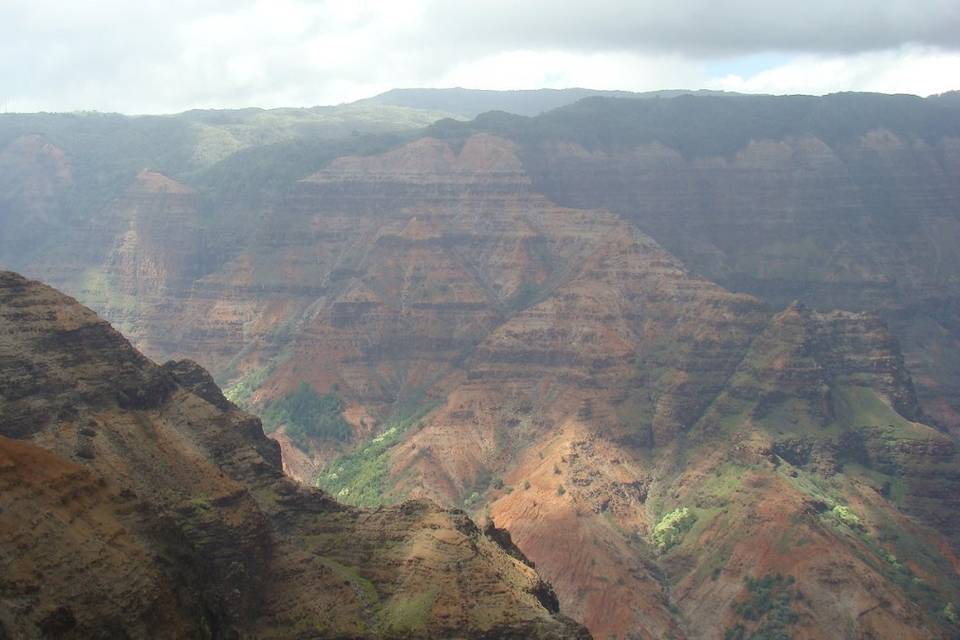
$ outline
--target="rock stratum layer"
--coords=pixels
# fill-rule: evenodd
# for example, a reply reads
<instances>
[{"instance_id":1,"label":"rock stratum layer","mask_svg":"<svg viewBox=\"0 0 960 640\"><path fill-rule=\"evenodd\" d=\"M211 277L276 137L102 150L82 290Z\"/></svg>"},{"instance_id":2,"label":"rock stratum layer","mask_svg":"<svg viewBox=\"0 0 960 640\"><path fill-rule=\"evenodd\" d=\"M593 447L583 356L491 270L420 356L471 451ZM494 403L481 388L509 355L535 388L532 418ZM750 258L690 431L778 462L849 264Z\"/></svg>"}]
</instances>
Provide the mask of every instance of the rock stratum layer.
<instances>
[{"instance_id":1,"label":"rock stratum layer","mask_svg":"<svg viewBox=\"0 0 960 640\"><path fill-rule=\"evenodd\" d=\"M184 360L156 367L89 309L45 286L5 271L0 276L0 579L0 636L16 638L163 637L266 638L382 637L587 638L583 629L557 615L556 597L515 548L482 531L462 512L443 510L422 500L369 512L338 504L320 491L301 486L282 475L279 446L263 435L259 420L234 408L199 365Z\"/></svg>"},{"instance_id":2,"label":"rock stratum layer","mask_svg":"<svg viewBox=\"0 0 960 640\"><path fill-rule=\"evenodd\" d=\"M531 558L555 587L562 609L602 638L747 638L752 637L934 638L955 635L958 602L956 408L958 381L957 260L960 115L955 95L931 98L843 95L814 98L684 96L654 101L590 99L533 119L490 113L470 123L440 122L421 135L330 156L318 167L308 147L255 149L224 168L251 179L230 193L189 171L132 173L114 198L85 217L62 208L83 175L55 145L33 137L9 144L2 158L30 188L4 191L9 211L28 211L39 228L78 215L68 238L47 252L5 250L9 260L77 295L106 316L151 356L198 359L225 382L230 399L261 414L284 452L285 471L352 504L375 506L426 497L465 509ZM294 410L308 401L335 410L311 436Z\"/></svg>"}]
</instances>

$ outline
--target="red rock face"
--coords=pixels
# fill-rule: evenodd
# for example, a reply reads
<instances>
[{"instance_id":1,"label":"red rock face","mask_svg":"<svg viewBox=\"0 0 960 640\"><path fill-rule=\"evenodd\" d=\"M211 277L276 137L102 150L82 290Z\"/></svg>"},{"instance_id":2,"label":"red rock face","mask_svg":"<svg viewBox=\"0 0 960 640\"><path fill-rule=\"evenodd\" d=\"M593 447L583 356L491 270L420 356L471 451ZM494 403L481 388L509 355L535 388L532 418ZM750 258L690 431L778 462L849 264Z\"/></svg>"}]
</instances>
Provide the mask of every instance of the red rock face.
<instances>
[{"instance_id":1,"label":"red rock face","mask_svg":"<svg viewBox=\"0 0 960 640\"><path fill-rule=\"evenodd\" d=\"M589 151L573 143L550 143L526 152L526 166L538 188L555 201L570 207L605 207L628 218L700 274L734 290L749 292L782 307L797 298L817 307L880 311L904 342L907 360L917 377L921 399L941 425L956 427L958 379L944 362L958 357L955 304L960 263L951 248L960 235L957 216L960 206L956 137L929 142L877 129L855 140L831 144L810 136L754 141L730 157L688 158L663 145L649 144L622 151Z\"/></svg>"},{"instance_id":2,"label":"red rock face","mask_svg":"<svg viewBox=\"0 0 960 640\"><path fill-rule=\"evenodd\" d=\"M0 162L5 170L4 181L5 197L14 197L19 205L31 211L37 217L30 222L39 222L56 213L62 191L73 184L73 172L70 162L62 150L48 142L41 135L26 135L16 139L6 146L0 154ZM17 188L9 183L18 183Z\"/></svg>"},{"instance_id":3,"label":"red rock face","mask_svg":"<svg viewBox=\"0 0 960 640\"><path fill-rule=\"evenodd\" d=\"M112 305L111 318L129 330L130 334L145 350L180 355L189 344L185 338L195 331L182 326L177 315L180 298L191 289L195 280L203 274L206 237L202 224L199 196L190 188L158 173L144 170L138 174L133 184L95 222L91 235L111 239L105 247L102 269L108 280L107 305Z\"/></svg>"},{"instance_id":4,"label":"red rock face","mask_svg":"<svg viewBox=\"0 0 960 640\"><path fill-rule=\"evenodd\" d=\"M19 256L27 249L43 241L44 235L63 222L67 212L65 196L73 182L72 167L64 152L38 135L26 135L17 138L0 150L0 208L4 209L4 215L0 216L0 251L7 256Z\"/></svg>"},{"instance_id":5,"label":"red rock face","mask_svg":"<svg viewBox=\"0 0 960 640\"><path fill-rule=\"evenodd\" d=\"M124 338L89 310L50 288L9 272L0 272L0 584L0 631L5 636L83 638L105 633L125 637L286 637L300 632L323 637L511 637L590 638L583 628L557 614L556 598L519 553L483 533L465 514L414 501L369 512L339 505L320 491L298 485L281 474L278 445L264 436L259 420L228 403L205 370L186 360L158 366L136 352Z\"/></svg>"},{"instance_id":6,"label":"red rock face","mask_svg":"<svg viewBox=\"0 0 960 640\"><path fill-rule=\"evenodd\" d=\"M587 624L597 637L719 637L740 623L751 633L764 624L736 614L748 593L744 578L786 573L797 580L796 637L935 637L949 626L941 613L956 597L956 460L951 438L925 424L928 413L950 416L953 378L942 373L953 354L952 315L930 300L953 295L946 239L955 238L952 142L923 145L879 132L833 146L811 136L754 142L730 157L688 158L658 143L613 152L554 142L535 149L486 133L455 143L426 137L381 155L339 158L274 200L205 219L200 197L160 176L146 173L110 210L116 221L95 232L105 257L95 267L109 283L101 307L153 355L188 354L227 377L257 379L249 402L261 407L307 381L321 393L336 388L346 401L355 444L321 443L305 454L280 432L289 471L305 480L352 447L361 452L406 404L433 409L370 467L388 501L411 495L461 505L510 529L513 539L555 585L563 608ZM668 513L683 506L698 518L675 546L659 549L653 535ZM903 339L907 356L882 320L866 313L813 311L788 301L811 298L817 308L880 309ZM835 507L850 508L860 523L844 522ZM885 206L912 213L884 218ZM906 365L917 365L918 395ZM916 214L917 225L906 229L901 218Z\"/></svg>"},{"instance_id":7,"label":"red rock face","mask_svg":"<svg viewBox=\"0 0 960 640\"><path fill-rule=\"evenodd\" d=\"M744 573L789 570L818 595L835 588L823 576L842 570L857 548L847 545L808 567L805 553L741 563L752 547L735 545L753 535L782 537L797 527L779 516L754 531L751 513L761 520L770 491L782 491L802 514L806 497L764 469L731 505L733 516L712 516L698 536L733 530L716 549L723 587L714 594L694 551L654 570L635 539L648 537L659 516L649 498L711 502L720 498L699 496L700 479L740 459L761 460L772 447L790 458L792 443L764 440L760 420L786 398L801 395L822 422L835 413L832 389L847 385L867 388L908 416L916 415L916 400L892 338L874 317L815 313L794 309L772 320L754 298L730 293L685 271L674 257L609 213L558 208L533 192L506 153L511 144L485 136L468 140L459 156L443 143L426 140L385 156L343 159L304 183L296 207L316 210L314 220L346 234L339 212L354 211L350 224L368 230L365 241L348 254L341 293L325 298L298 332L288 359L261 391L269 397L303 378L324 389L335 383L357 402L384 405L417 385L444 401L390 453L391 492L457 502L478 491L495 521L513 530L515 540L556 585L561 601L599 637L683 632L659 571L696 586L671 601L694 616L688 629L692 637L711 637L707 626L741 597ZM806 632L814 638L834 622L856 618L879 598L891 604L860 627L893 637L930 635L923 616L892 586L870 567L861 565L843 590L852 604L840 606L821 594L809 616L833 622L806 622ZM738 393L755 408L735 421L747 434L728 434L720 428L730 417L714 405ZM538 288L533 298L514 308L505 275L521 273ZM752 348L761 350L764 369L736 375ZM666 461L685 450L689 467L677 478ZM480 479L499 475L513 492L485 488ZM812 530L828 548L834 538L811 521ZM505 168L493 171L477 150L498 158ZM727 452L730 437L745 438L743 449ZM937 439L935 431L923 428L916 436ZM648 450L675 453L649 459ZM471 339L456 343L458 327ZM477 230L496 229L495 241ZM463 175L467 160L479 168ZM486 178L484 193L473 191Z\"/></svg>"},{"instance_id":8,"label":"red rock face","mask_svg":"<svg viewBox=\"0 0 960 640\"><path fill-rule=\"evenodd\" d=\"M943 161L957 141L947 138L933 145L877 129L859 140L831 145L813 137L788 138L781 141L754 141L731 157L687 158L656 143L618 152L589 152L573 144L550 144L531 155L527 165L537 184L558 202L572 206L607 207L636 221L641 228L700 271L725 283L759 286L777 280L781 300L797 296L796 283L850 283L846 291L819 286L817 301L863 305L890 298L890 288L921 295L946 284L937 274L934 255L943 255L943 232L956 233L952 223L959 196L954 165ZM955 270L958 265L950 256L940 269Z\"/></svg>"},{"instance_id":9,"label":"red rock face","mask_svg":"<svg viewBox=\"0 0 960 640\"><path fill-rule=\"evenodd\" d=\"M586 224L575 225L561 238L533 225L561 225L550 201L532 205L541 214L518 216L507 211L528 206L544 191L554 202L585 209L607 208L631 220L698 272L735 290L747 290L783 306L796 297L823 308L882 309L900 337L928 412L945 424L953 424L952 389L959 383L948 362L957 354L953 315L938 301L955 294L952 282L960 268L950 247L957 234L956 139L925 143L877 130L855 141L829 145L812 136L754 142L730 157L688 158L657 142L614 153L556 142L525 149L489 135L470 138L460 150L427 138L378 157L341 158L281 199L251 210L222 211L203 224L197 198L155 176L138 180L73 253L91 255L79 263L62 255L31 265L30 270L84 297L133 336L139 346L156 356L191 355L220 372L243 350L247 363L257 364L259 351L271 356L289 341L285 334L297 334L304 314L315 312L320 297L339 296L338 311L343 322L362 305L379 304L375 298L404 285L421 311L455 284L465 297L456 304L485 304L500 312L499 318L450 318L467 329L417 338L424 348L462 354L450 340L476 341L511 313L501 307L515 295L558 283L564 271L587 254ZM377 260L392 270L381 250L392 242L393 262L435 264L437 282L411 270L406 284L382 281L379 293L353 281ZM54 164L38 174L59 189L69 173L41 138L22 138L5 152L20 167L35 166L45 152ZM393 239L433 233L434 255L407 254ZM156 291L161 286L170 291L144 305L119 294ZM374 382L368 394L386 399L397 392ZM444 264L437 251L451 251L466 264ZM439 277L441 271L466 267L475 281L455 272ZM328 372L314 378L322 388L337 377ZM102 272L109 292L89 284ZM422 228L402 231L413 217Z\"/></svg>"},{"instance_id":10,"label":"red rock face","mask_svg":"<svg viewBox=\"0 0 960 640\"><path fill-rule=\"evenodd\" d=\"M202 249L203 238L201 234L197 197L193 190L158 173L143 171L138 175L134 184L112 207L105 217L117 219L116 227L126 227L119 236L107 257L106 269L116 277L116 286L120 292L143 299L171 290L185 287L198 275L196 267L191 261Z\"/></svg>"}]
</instances>

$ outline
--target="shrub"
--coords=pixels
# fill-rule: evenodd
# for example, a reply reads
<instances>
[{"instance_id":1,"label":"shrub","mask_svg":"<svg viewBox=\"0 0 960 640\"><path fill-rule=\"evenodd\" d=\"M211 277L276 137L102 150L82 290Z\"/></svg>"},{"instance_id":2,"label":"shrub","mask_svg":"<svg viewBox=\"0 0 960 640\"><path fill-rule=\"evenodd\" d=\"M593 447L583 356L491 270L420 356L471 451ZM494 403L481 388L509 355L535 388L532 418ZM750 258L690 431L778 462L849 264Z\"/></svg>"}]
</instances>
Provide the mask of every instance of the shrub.
<instances>
[{"instance_id":1,"label":"shrub","mask_svg":"<svg viewBox=\"0 0 960 640\"><path fill-rule=\"evenodd\" d=\"M957 624L958 620L958 615L953 603L948 603L945 607L943 613L944 617L952 624Z\"/></svg>"},{"instance_id":2,"label":"shrub","mask_svg":"<svg viewBox=\"0 0 960 640\"><path fill-rule=\"evenodd\" d=\"M833 515L843 524L853 529L861 530L865 529L861 522L860 518L848 507L840 505L836 505L832 511Z\"/></svg>"},{"instance_id":3,"label":"shrub","mask_svg":"<svg viewBox=\"0 0 960 640\"><path fill-rule=\"evenodd\" d=\"M390 453L393 447L400 443L406 431L417 427L421 422L421 418L434 407L425 405L405 416L396 418L390 422L382 432L370 440L365 446L357 448L350 453L329 463L324 472L317 477L317 486L339 497L350 504L361 506L378 506L385 503L388 484Z\"/></svg>"},{"instance_id":4,"label":"shrub","mask_svg":"<svg viewBox=\"0 0 960 640\"><path fill-rule=\"evenodd\" d=\"M250 402L253 395L266 380L272 371L270 367L264 367L252 370L238 379L232 384L224 388L223 392L225 397L232 402L244 409L249 410L252 408Z\"/></svg>"},{"instance_id":5,"label":"shrub","mask_svg":"<svg viewBox=\"0 0 960 640\"><path fill-rule=\"evenodd\" d=\"M732 628L727 629L724 636L724 640L744 640L747 636L747 632L745 627L740 623L738 623Z\"/></svg>"},{"instance_id":6,"label":"shrub","mask_svg":"<svg viewBox=\"0 0 960 640\"><path fill-rule=\"evenodd\" d=\"M556 491L558 496L563 496L566 492L565 488L562 484L558 486Z\"/></svg>"},{"instance_id":7,"label":"shrub","mask_svg":"<svg viewBox=\"0 0 960 640\"><path fill-rule=\"evenodd\" d=\"M523 282L517 289L507 304L511 310L517 311L525 309L535 303L539 295L539 289L536 284L529 282Z\"/></svg>"},{"instance_id":8,"label":"shrub","mask_svg":"<svg viewBox=\"0 0 960 640\"><path fill-rule=\"evenodd\" d=\"M799 620L799 616L793 610L791 605L794 595L792 588L795 581L793 577L785 577L779 574L772 574L759 579L747 577L746 582L748 593L747 599L736 606L735 611L743 619L758 623L756 631L748 636L744 625L739 623L725 634L726 640L738 640L748 638L752 640L787 640L791 637L788 628Z\"/></svg>"},{"instance_id":9,"label":"shrub","mask_svg":"<svg viewBox=\"0 0 960 640\"><path fill-rule=\"evenodd\" d=\"M307 383L301 382L298 388L281 399L270 404L264 412L264 421L274 428L281 423L286 425L286 434L298 448L305 450L309 443L309 438L329 439L341 441L348 441L353 435L351 427L341 416L344 407L342 400L336 392L320 395Z\"/></svg>"},{"instance_id":10,"label":"shrub","mask_svg":"<svg viewBox=\"0 0 960 640\"><path fill-rule=\"evenodd\" d=\"M200 494L192 498L190 502L193 507L206 511L211 509L212 507L208 497L206 495Z\"/></svg>"},{"instance_id":11,"label":"shrub","mask_svg":"<svg viewBox=\"0 0 960 640\"><path fill-rule=\"evenodd\" d=\"M653 533L654 543L661 552L665 551L679 543L686 531L690 529L697 519L696 515L686 507L681 507L665 515L654 528Z\"/></svg>"}]
</instances>

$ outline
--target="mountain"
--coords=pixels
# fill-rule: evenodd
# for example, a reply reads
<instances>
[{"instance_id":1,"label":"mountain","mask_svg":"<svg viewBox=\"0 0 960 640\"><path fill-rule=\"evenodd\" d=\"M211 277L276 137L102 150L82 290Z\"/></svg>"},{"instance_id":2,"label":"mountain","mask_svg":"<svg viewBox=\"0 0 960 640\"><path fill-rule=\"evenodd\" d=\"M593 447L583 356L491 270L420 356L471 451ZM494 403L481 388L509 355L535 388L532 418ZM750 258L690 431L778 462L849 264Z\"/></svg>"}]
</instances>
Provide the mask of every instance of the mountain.
<instances>
[{"instance_id":1,"label":"mountain","mask_svg":"<svg viewBox=\"0 0 960 640\"><path fill-rule=\"evenodd\" d=\"M694 91L676 90L666 90L636 93L636 92L575 88L501 91L458 88L411 88L391 90L379 95L352 103L352 105L385 105L451 113L467 118L474 118L482 113L490 111L500 111L523 116L536 116L548 111L572 104L584 98L595 96L618 98L665 98L688 94L703 95L735 95L728 92L703 90Z\"/></svg>"},{"instance_id":2,"label":"mountain","mask_svg":"<svg viewBox=\"0 0 960 640\"><path fill-rule=\"evenodd\" d=\"M253 148L268 151L280 149L283 156L307 166L318 153L321 163L346 151L362 147L367 138L392 137L406 131L417 130L441 118L458 117L450 113L395 106L370 104L288 109L193 110L179 114L158 116L131 116L96 112L17 114L0 114L0 190L3 194L5 232L1 238L4 255L19 248L24 239L35 250L35 244L59 228L53 223L72 224L96 213L121 193L137 174L146 169L224 190L232 188L218 172L222 160L233 159L227 170L235 180L237 159L245 157L242 151ZM28 192L30 176L21 174L34 162L56 162L44 154L53 148L70 167L51 168L58 182L60 202L47 200L44 219L38 219L30 210L37 194ZM19 216L26 229L9 225Z\"/></svg>"},{"instance_id":3,"label":"mountain","mask_svg":"<svg viewBox=\"0 0 960 640\"><path fill-rule=\"evenodd\" d=\"M409 502L369 512L341 505L322 492L296 484L281 473L279 445L264 436L259 421L228 402L206 372L190 360L153 365L97 315L53 289L6 271L0 277L0 636L14 638L165 637L256 638L380 637L587 638L585 630L557 615L556 597L502 531L478 528L465 514L422 502Z\"/></svg>"},{"instance_id":4,"label":"mountain","mask_svg":"<svg viewBox=\"0 0 960 640\"><path fill-rule=\"evenodd\" d=\"M0 259L73 293L99 311L153 358L193 358L212 370L233 402L263 417L264 429L282 446L285 471L349 504L374 507L427 497L503 529L554 586L562 609L602 638L844 637L939 638L957 634L957 389L957 239L960 112L953 98L842 94L824 97L683 95L647 99L591 97L535 117L488 112L467 123L444 119L421 131L320 140L305 137L241 150L199 171L175 173L155 164L128 176L101 205L78 210L71 203L87 161L39 132L16 138L3 149L2 224L20 234Z\"/></svg>"},{"instance_id":5,"label":"mountain","mask_svg":"<svg viewBox=\"0 0 960 640\"><path fill-rule=\"evenodd\" d=\"M250 402L273 407L298 380L339 393L363 407L357 438L369 428L370 441L320 471L320 484L345 500L372 505L414 495L460 504L508 528L551 580L569 611L602 637L682 635L710 638L719 614L727 630L752 623L735 615L748 575L760 580L781 574L796 579L808 604L796 607L798 629L819 638L846 626L881 637L930 637L956 586L946 558L920 556L879 540L929 540L908 545L949 548L954 525L939 519L952 512L956 464L952 439L925 425L897 343L877 318L847 313L820 314L796 305L777 315L749 296L730 293L686 271L677 259L610 212L557 207L537 192L510 140L476 133L456 149L436 139L424 139L383 155L340 159L304 181L283 209L291 217L275 222L284 230L307 218L324 230L308 254L336 260L321 292L323 302L301 316L286 350L265 369L249 369ZM906 554L935 573L938 595L927 614L913 607L915 594L899 585L887 557ZM656 531L675 513L693 514L692 531L674 546L657 544ZM427 417L417 430L389 417L398 404L417 402ZM756 538L786 541L757 557ZM291 258L305 234L294 232L282 254ZM893 461L894 451L936 452ZM836 572L846 575L842 588L822 577ZM793 550L792 535L812 546ZM854 513L854 529L838 518ZM927 527L902 519L909 512ZM860 615L882 601L870 619Z\"/></svg>"},{"instance_id":6,"label":"mountain","mask_svg":"<svg viewBox=\"0 0 960 640\"><path fill-rule=\"evenodd\" d=\"M952 364L959 358L956 308L960 267L948 245L957 238L960 207L957 146L960 139L960 114L949 94L926 99L870 94L838 94L821 98L797 96L680 97L667 101L587 100L533 120L488 116L470 124L447 123L435 133L457 139L479 131L504 135L523 142L525 165L538 189L560 205L585 208L606 208L634 222L697 272L733 290L749 292L781 307L796 298L818 307L879 311L900 337L927 411L943 426L956 429L960 423L957 400L960 380Z\"/></svg>"}]
</instances>

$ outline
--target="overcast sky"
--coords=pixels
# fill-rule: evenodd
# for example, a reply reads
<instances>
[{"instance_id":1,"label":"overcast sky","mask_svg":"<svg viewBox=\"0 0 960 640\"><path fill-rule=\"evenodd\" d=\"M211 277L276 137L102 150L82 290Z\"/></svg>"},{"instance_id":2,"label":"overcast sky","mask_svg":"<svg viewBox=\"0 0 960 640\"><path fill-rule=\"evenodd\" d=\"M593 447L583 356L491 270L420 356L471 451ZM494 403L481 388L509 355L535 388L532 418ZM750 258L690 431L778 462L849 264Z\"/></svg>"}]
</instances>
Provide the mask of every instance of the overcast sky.
<instances>
[{"instance_id":1,"label":"overcast sky","mask_svg":"<svg viewBox=\"0 0 960 640\"><path fill-rule=\"evenodd\" d=\"M301 106L347 102L397 87L463 87L495 89L584 87L606 89L712 88L749 92L818 94L847 90L932 94L960 88L960 0L586 0L389 0L0 0L0 108L9 111L95 110L162 114L196 107Z\"/></svg>"}]
</instances>

